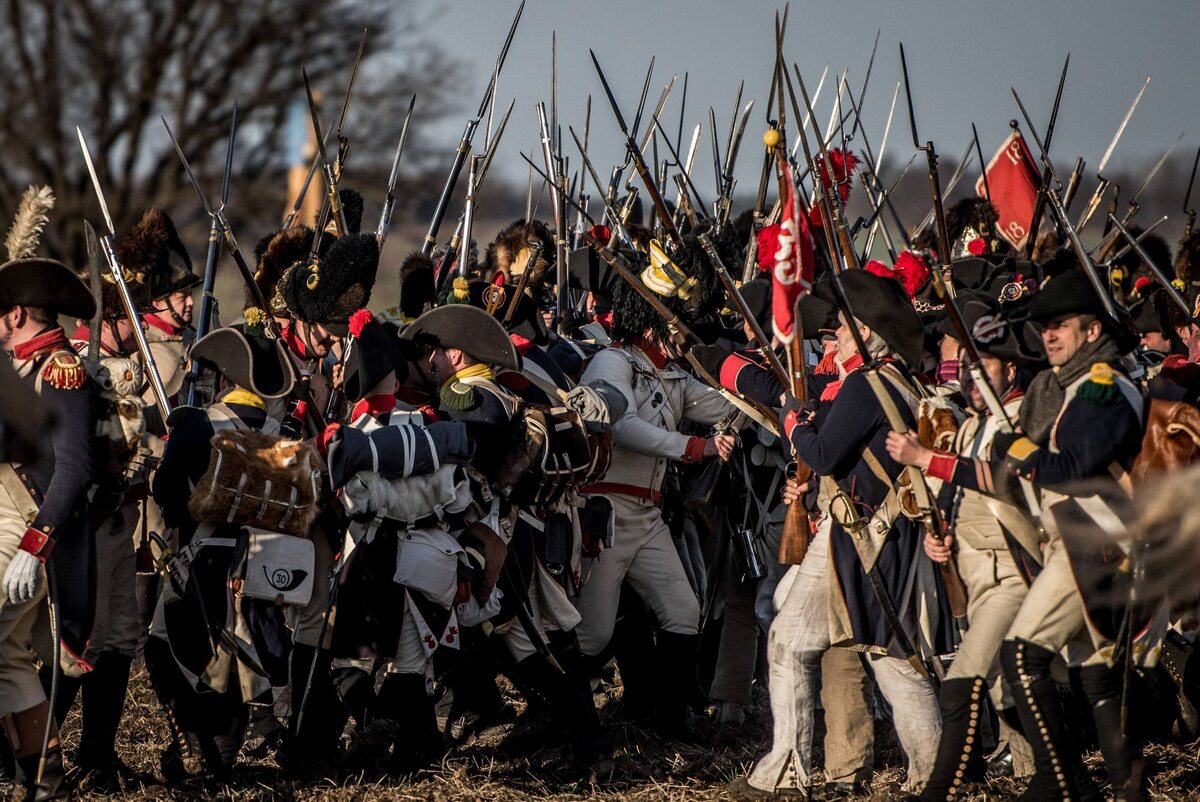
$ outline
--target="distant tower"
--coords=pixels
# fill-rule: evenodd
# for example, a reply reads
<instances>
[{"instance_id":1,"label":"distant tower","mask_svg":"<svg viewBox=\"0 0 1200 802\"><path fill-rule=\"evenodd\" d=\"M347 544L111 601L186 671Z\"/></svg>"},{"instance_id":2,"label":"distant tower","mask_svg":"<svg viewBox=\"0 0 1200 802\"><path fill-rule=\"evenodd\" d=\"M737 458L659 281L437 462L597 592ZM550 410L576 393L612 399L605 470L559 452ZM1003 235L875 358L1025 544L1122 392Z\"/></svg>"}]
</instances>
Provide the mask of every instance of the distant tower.
<instances>
[{"instance_id":1,"label":"distant tower","mask_svg":"<svg viewBox=\"0 0 1200 802\"><path fill-rule=\"evenodd\" d=\"M291 159L288 175L287 195L282 215L285 219L295 203L317 150L317 146L307 103L303 98L293 102L289 111L286 133L286 147ZM318 174L313 177L300 209L295 219L295 224L314 225L324 195L323 178ZM319 106L323 96L318 92L313 93Z\"/></svg>"}]
</instances>

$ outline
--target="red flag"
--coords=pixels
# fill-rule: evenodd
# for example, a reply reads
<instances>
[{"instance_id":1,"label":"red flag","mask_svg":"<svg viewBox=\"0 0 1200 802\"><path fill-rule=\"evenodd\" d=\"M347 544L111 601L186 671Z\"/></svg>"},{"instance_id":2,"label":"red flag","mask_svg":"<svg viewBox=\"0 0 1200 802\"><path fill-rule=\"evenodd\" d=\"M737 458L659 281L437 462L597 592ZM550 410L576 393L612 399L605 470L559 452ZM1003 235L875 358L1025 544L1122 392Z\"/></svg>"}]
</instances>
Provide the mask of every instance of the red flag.
<instances>
[{"instance_id":1,"label":"red flag","mask_svg":"<svg viewBox=\"0 0 1200 802\"><path fill-rule=\"evenodd\" d=\"M796 330L795 303L799 296L810 291L814 275L814 247L807 214L800 210L795 195L792 173L789 166L784 168L788 197L783 204L772 273L772 319L775 336L783 343L791 342Z\"/></svg>"},{"instance_id":2,"label":"red flag","mask_svg":"<svg viewBox=\"0 0 1200 802\"><path fill-rule=\"evenodd\" d=\"M976 193L981 197L987 197L990 190L990 199L999 216L997 227L1000 234L1016 248L1023 248L1028 235L1028 229L1032 219L1041 177L1035 161L1021 133L1014 130L989 162L986 170L987 182L986 189L982 176L976 183Z\"/></svg>"}]
</instances>

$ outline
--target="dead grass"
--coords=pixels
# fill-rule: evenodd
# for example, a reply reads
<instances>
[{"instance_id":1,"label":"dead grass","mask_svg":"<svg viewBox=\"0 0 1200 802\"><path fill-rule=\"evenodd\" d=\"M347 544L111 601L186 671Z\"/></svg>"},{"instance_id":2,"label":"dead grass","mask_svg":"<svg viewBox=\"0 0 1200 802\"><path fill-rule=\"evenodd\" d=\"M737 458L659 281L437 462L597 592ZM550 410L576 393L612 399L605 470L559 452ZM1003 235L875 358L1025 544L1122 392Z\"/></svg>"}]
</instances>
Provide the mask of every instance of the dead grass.
<instances>
[{"instance_id":1,"label":"dead grass","mask_svg":"<svg viewBox=\"0 0 1200 802\"><path fill-rule=\"evenodd\" d=\"M562 739L547 728L511 726L490 730L449 754L436 769L405 778L365 772L335 780L302 780L284 775L271 760L244 760L233 784L223 786L195 781L173 787L149 786L120 798L139 800L227 800L231 802L270 800L373 802L384 800L488 800L511 802L531 800L709 800L729 799L723 788L765 750L770 733L764 695L758 694L748 723L731 741L698 746L661 741L648 732L615 720L604 711L620 691L596 698L616 747L614 781L600 789L574 780L559 747ZM135 769L151 774L157 769L159 751L168 741L166 722L144 675L133 678L118 750L124 760ZM1151 745L1146 752L1153 800L1200 800L1200 752L1195 745ZM876 789L872 795L856 798L876 802L893 798L902 774L899 752L885 727L877 735ZM1003 778L973 789L966 799L973 801L1017 799L1024 783ZM71 715L63 732L69 755L77 736L78 714ZM1098 782L1104 777L1099 754L1089 754L1086 760ZM92 793L81 799L112 798ZM820 765L819 737L815 764Z\"/></svg>"}]
</instances>

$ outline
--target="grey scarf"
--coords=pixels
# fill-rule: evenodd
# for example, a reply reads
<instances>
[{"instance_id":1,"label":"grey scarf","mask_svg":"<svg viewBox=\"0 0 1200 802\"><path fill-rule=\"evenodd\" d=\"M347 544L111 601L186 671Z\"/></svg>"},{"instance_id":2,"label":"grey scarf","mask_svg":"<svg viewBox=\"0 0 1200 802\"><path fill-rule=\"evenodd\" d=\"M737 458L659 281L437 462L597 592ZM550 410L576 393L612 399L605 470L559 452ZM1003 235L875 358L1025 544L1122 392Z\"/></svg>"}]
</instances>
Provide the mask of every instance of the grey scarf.
<instances>
[{"instance_id":1,"label":"grey scarf","mask_svg":"<svg viewBox=\"0 0 1200 802\"><path fill-rule=\"evenodd\" d=\"M1025 434L1039 446L1047 446L1050 431L1062 407L1067 387L1089 371L1092 365L1098 362L1116 363L1120 356L1119 349L1108 333L1104 332L1096 342L1085 342L1065 365L1041 371L1031 382L1020 410L1020 425Z\"/></svg>"}]
</instances>

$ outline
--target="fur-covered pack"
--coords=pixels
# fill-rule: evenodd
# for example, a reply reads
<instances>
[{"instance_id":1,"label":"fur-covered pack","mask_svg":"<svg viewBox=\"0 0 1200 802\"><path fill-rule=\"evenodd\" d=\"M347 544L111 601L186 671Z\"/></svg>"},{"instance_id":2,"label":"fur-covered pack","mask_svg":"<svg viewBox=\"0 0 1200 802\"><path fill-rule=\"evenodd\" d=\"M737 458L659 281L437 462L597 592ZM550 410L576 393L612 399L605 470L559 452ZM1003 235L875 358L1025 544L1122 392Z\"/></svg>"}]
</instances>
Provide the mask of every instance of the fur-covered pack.
<instances>
[{"instance_id":1,"label":"fur-covered pack","mask_svg":"<svg viewBox=\"0 0 1200 802\"><path fill-rule=\"evenodd\" d=\"M198 484L189 502L189 511L198 522L219 525L236 525L307 538L318 511L320 474L318 456L312 446L304 441L292 440L254 430L226 429L216 432L210 441L213 449L208 468Z\"/></svg>"}]
</instances>

